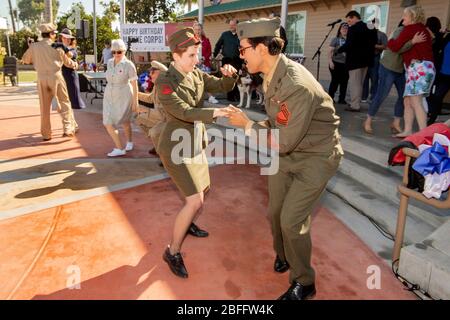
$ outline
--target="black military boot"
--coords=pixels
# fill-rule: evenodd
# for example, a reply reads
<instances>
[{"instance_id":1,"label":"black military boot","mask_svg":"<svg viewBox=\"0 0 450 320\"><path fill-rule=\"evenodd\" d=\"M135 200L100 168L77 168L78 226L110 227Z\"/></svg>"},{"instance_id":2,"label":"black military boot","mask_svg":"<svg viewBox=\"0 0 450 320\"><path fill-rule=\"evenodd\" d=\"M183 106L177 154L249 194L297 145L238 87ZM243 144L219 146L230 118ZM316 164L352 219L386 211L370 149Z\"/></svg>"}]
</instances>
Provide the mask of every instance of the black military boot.
<instances>
[{"instance_id":1,"label":"black military boot","mask_svg":"<svg viewBox=\"0 0 450 320\"><path fill-rule=\"evenodd\" d=\"M290 287L283 295L278 298L278 300L306 300L311 299L315 296L316 292L315 286L314 284L306 286L301 285L300 283L294 282L293 283Z\"/></svg>"},{"instance_id":2,"label":"black military boot","mask_svg":"<svg viewBox=\"0 0 450 320\"><path fill-rule=\"evenodd\" d=\"M169 248L167 248L164 253L163 255L163 259L169 266L172 272L177 276L182 278L186 278L188 277L188 273L184 264L183 259L180 253L179 252L173 255L170 252Z\"/></svg>"},{"instance_id":3,"label":"black military boot","mask_svg":"<svg viewBox=\"0 0 450 320\"><path fill-rule=\"evenodd\" d=\"M197 226L193 223L192 222L188 230L188 234L189 234L196 237L206 237L210 234L207 231L203 230L202 230Z\"/></svg>"},{"instance_id":4,"label":"black military boot","mask_svg":"<svg viewBox=\"0 0 450 320\"><path fill-rule=\"evenodd\" d=\"M284 261L280 259L278 255L277 254L274 264L274 271L279 272L277 273L282 273L286 272L289 268L290 267L287 261Z\"/></svg>"}]
</instances>

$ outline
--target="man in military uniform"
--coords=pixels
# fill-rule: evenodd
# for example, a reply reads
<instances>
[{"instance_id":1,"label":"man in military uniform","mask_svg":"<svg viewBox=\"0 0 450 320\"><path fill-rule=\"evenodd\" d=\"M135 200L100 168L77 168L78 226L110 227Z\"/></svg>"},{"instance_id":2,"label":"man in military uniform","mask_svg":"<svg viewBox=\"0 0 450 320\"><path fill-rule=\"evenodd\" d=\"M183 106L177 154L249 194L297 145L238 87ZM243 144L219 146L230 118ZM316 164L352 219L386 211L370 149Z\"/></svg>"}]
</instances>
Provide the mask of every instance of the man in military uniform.
<instances>
[{"instance_id":1,"label":"man in military uniform","mask_svg":"<svg viewBox=\"0 0 450 320\"><path fill-rule=\"evenodd\" d=\"M239 109L235 108L229 119L231 124L244 128L253 135L260 130L267 130L272 135L278 129L279 143L270 147L278 149L279 161L279 171L268 177L269 205L269 214L272 226L273 242L276 255L274 266L276 272L284 272L290 269L290 288L278 299L287 300L299 300L311 298L315 295L315 272L311 265L311 240L310 233L312 212L329 180L336 172L343 154L338 131L339 118L335 113L332 99L315 79L312 74L301 65L289 59L281 53L284 44L280 36L280 19L276 18L243 22L238 25L238 35L240 39L240 53L245 62L250 73L264 73L265 106L269 119L262 123L254 123Z\"/></svg>"},{"instance_id":2,"label":"man in military uniform","mask_svg":"<svg viewBox=\"0 0 450 320\"><path fill-rule=\"evenodd\" d=\"M156 91L155 86L150 94L139 92L138 94L139 100L148 103L154 103L154 109L141 106L139 108L139 113L136 121L143 131L145 135L151 139L154 147L148 152L151 154L157 155L156 149L158 145L159 136L166 121L166 114L158 98L155 93ZM164 65L155 60L151 62L150 78L154 85L161 72L165 72L169 69Z\"/></svg>"},{"instance_id":3,"label":"man in military uniform","mask_svg":"<svg viewBox=\"0 0 450 320\"><path fill-rule=\"evenodd\" d=\"M58 110L62 117L63 127L63 136L73 137L78 129L78 126L75 120L70 102L66 85L61 70L63 64L69 68L78 69L78 64L70 59L64 52L62 48L53 48L52 45L56 38L56 27L53 23L39 25L43 40L37 43L32 43L25 53L22 58L22 63L27 64L33 64L37 72L38 84L38 92L40 100L41 126L41 131L44 141L51 140L51 133L50 110L52 98L56 96L60 107Z\"/></svg>"}]
</instances>

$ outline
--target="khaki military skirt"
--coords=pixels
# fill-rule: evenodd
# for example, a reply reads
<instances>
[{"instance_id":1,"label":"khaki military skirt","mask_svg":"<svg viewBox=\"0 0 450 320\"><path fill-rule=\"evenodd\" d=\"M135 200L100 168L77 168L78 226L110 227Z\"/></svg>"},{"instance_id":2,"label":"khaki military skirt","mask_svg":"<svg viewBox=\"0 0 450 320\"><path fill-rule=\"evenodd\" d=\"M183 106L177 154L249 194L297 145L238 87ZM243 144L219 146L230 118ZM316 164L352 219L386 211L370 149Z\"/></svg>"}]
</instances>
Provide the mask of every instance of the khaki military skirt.
<instances>
[{"instance_id":1,"label":"khaki military skirt","mask_svg":"<svg viewBox=\"0 0 450 320\"><path fill-rule=\"evenodd\" d=\"M204 149L200 154L192 158L183 158L183 163L180 164L172 162L171 155L163 152L159 154L162 162L166 170L182 194L186 197L208 190L210 185L209 167Z\"/></svg>"}]
</instances>

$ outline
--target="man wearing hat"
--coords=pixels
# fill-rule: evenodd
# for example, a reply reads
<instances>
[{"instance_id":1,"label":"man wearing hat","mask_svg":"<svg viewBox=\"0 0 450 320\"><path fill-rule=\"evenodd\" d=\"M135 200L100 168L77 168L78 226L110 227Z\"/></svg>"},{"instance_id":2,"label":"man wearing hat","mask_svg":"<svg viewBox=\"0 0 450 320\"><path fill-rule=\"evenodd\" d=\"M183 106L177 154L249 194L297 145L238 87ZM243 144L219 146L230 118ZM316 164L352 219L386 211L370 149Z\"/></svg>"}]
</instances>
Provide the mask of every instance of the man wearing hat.
<instances>
[{"instance_id":1,"label":"man wearing hat","mask_svg":"<svg viewBox=\"0 0 450 320\"><path fill-rule=\"evenodd\" d=\"M151 139L154 147L148 152L151 154L157 155L156 149L158 145L159 136L166 120L166 116L158 98L155 94L156 90L155 86L150 94L139 92L138 95L139 100L148 103L154 103L154 109L152 109L140 106L138 116L136 120L138 124L144 132L145 135ZM161 72L165 72L169 69L165 65L157 61L152 60L151 65L149 74L152 82L154 85Z\"/></svg>"},{"instance_id":2,"label":"man wearing hat","mask_svg":"<svg viewBox=\"0 0 450 320\"><path fill-rule=\"evenodd\" d=\"M21 61L25 64L33 64L37 72L38 82L38 92L40 100L41 124L41 133L45 142L51 139L50 105L53 97L56 97L59 103L60 109L58 110L62 117L63 127L63 136L73 137L78 126L75 120L69 99L66 84L61 71L62 64L75 70L78 66L77 63L73 61L65 54L63 49L59 48L52 48L52 44L56 38L56 26L51 23L39 25L43 40L36 43L32 43L23 56Z\"/></svg>"},{"instance_id":3,"label":"man wearing hat","mask_svg":"<svg viewBox=\"0 0 450 320\"><path fill-rule=\"evenodd\" d=\"M290 288L278 299L287 300L300 300L312 298L315 294L315 272L311 265L311 240L310 233L312 212L329 180L336 172L343 154L338 131L339 118L335 113L332 99L306 68L281 54L284 43L280 36L280 19L276 18L254 20L240 23L237 28L240 39L240 54L247 64L248 72L253 73L264 73L265 107L269 119L262 123L254 123L237 107L229 117L230 123L243 128L253 136L262 130L273 136L277 130L279 141L270 145L279 153L279 171L268 177L269 209L273 238L273 243L276 254L274 270L280 273L290 270Z\"/></svg>"}]
</instances>

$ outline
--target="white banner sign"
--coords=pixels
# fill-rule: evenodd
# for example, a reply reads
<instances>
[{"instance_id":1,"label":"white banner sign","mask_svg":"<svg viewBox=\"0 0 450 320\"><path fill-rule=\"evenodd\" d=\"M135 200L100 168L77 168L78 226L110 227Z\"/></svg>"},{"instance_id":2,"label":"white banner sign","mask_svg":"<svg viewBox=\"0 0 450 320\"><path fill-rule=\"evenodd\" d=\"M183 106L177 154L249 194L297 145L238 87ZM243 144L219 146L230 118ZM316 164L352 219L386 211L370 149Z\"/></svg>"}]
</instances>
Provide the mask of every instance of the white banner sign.
<instances>
[{"instance_id":1,"label":"white banner sign","mask_svg":"<svg viewBox=\"0 0 450 320\"><path fill-rule=\"evenodd\" d=\"M166 46L166 42L165 35L166 37L165 23L158 23L154 24L125 24L121 25L121 36L126 45L130 41L132 50L138 52L165 52L170 51L170 47Z\"/></svg>"}]
</instances>

